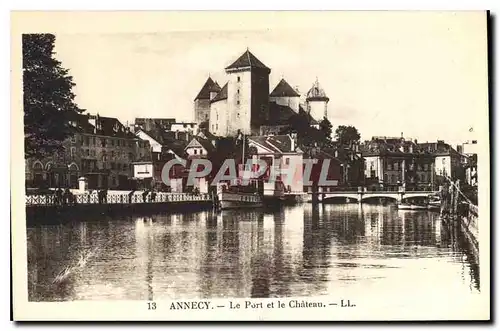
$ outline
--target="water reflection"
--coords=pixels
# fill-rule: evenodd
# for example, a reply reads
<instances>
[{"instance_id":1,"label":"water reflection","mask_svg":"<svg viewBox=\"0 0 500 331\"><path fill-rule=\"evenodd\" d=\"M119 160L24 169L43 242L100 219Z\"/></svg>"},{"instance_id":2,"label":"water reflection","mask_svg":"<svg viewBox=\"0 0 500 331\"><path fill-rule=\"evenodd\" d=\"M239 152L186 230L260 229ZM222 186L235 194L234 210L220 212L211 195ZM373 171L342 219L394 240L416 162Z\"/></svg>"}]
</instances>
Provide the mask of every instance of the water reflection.
<instances>
[{"instance_id":1,"label":"water reflection","mask_svg":"<svg viewBox=\"0 0 500 331\"><path fill-rule=\"evenodd\" d=\"M39 226L28 229L28 243L29 297L32 301L136 299L141 300L230 297L275 297L325 295L339 288L391 291L401 290L391 285L408 275L422 274L413 285L431 291L435 286L461 288L467 293L478 291L478 267L472 261L458 227L443 223L435 213L424 211L400 211L390 206L348 204L342 205L306 205L270 211L262 210L209 211L186 214L155 215L147 217L69 223L57 226Z\"/></svg>"}]
</instances>

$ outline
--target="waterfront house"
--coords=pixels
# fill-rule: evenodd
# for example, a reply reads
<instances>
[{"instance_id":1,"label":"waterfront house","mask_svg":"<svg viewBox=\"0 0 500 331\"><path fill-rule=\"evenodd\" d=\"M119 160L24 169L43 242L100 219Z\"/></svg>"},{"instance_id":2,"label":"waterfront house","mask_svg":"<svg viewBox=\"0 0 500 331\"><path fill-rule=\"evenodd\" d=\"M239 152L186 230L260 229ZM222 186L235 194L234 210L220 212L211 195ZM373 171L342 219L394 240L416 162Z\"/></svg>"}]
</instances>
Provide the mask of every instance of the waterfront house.
<instances>
[{"instance_id":1,"label":"waterfront house","mask_svg":"<svg viewBox=\"0 0 500 331\"><path fill-rule=\"evenodd\" d=\"M271 168L277 173L277 179L281 179L285 185L286 192L296 194L303 194L303 151L297 145L296 137L291 135L276 135L274 136L252 136L248 137L248 144L250 151L253 151L251 156L254 161L258 159L263 160L267 163L268 169L263 179L268 179L271 173Z\"/></svg>"},{"instance_id":2,"label":"waterfront house","mask_svg":"<svg viewBox=\"0 0 500 331\"><path fill-rule=\"evenodd\" d=\"M151 147L151 159L148 161L134 162L134 178L138 180L138 186L145 188L154 188L162 191L183 192L182 181L183 175L185 168L181 165L174 165L170 171L170 180L169 185L163 184L162 173L164 165L170 160L175 159L182 161L187 159L187 155L184 150L192 138L192 134L158 130L152 131L146 131L142 129L138 129L135 134L143 140L148 141Z\"/></svg>"},{"instance_id":3,"label":"waterfront house","mask_svg":"<svg viewBox=\"0 0 500 331\"><path fill-rule=\"evenodd\" d=\"M434 157L434 175L438 183L441 184L447 180L443 178L448 177L464 180L465 178L465 172L462 163L462 155L450 145L442 140L438 140L437 142L433 142L419 143L418 145L420 150L432 154Z\"/></svg>"},{"instance_id":4,"label":"waterfront house","mask_svg":"<svg viewBox=\"0 0 500 331\"><path fill-rule=\"evenodd\" d=\"M201 133L193 138L187 145L184 150L186 154L187 158L187 169L191 169L191 165L194 159L207 159L211 158L216 150L216 143L215 139L212 140L207 138L205 134ZM209 189L208 185L209 181L208 175L203 177L195 178L192 189L197 188L201 193L208 193ZM200 171L202 170L203 166L200 166ZM188 173L186 173L186 181L187 179Z\"/></svg>"},{"instance_id":5,"label":"waterfront house","mask_svg":"<svg viewBox=\"0 0 500 331\"><path fill-rule=\"evenodd\" d=\"M343 164L331 151L316 147L308 149L304 157L315 161L315 163L312 167L311 171L310 182L304 182L304 191L309 193L317 191L318 192L331 192L337 190L343 183L343 179L346 177L343 173L344 169ZM325 179L329 181L328 185L323 185L320 181L320 179Z\"/></svg>"},{"instance_id":6,"label":"waterfront house","mask_svg":"<svg viewBox=\"0 0 500 331\"><path fill-rule=\"evenodd\" d=\"M365 184L369 190L398 190L402 185L408 190L428 190L436 183L435 179L434 164L435 155L431 151L421 147L416 141L409 139L394 137L373 137L371 141L366 141L361 147L361 152L364 159L364 164Z\"/></svg>"},{"instance_id":7,"label":"waterfront house","mask_svg":"<svg viewBox=\"0 0 500 331\"><path fill-rule=\"evenodd\" d=\"M77 114L70 119L70 124L76 132L63 142L63 148L60 152L41 158L30 158L26 160L26 187L62 187L77 188L79 177L86 177L89 189L107 188L112 189L128 188L133 185L132 178L133 172L132 163L138 161L144 161L150 158L150 144L136 136L116 118L85 114Z\"/></svg>"}]
</instances>

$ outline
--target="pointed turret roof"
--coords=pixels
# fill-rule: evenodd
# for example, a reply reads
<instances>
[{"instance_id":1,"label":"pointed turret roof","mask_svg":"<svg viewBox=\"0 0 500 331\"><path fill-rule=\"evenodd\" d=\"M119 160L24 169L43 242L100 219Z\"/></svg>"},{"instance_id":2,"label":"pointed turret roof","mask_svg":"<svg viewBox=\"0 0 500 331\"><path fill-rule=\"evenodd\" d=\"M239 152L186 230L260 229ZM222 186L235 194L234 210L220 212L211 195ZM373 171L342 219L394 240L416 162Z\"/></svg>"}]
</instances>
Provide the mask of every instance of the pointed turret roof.
<instances>
[{"instance_id":1,"label":"pointed turret roof","mask_svg":"<svg viewBox=\"0 0 500 331\"><path fill-rule=\"evenodd\" d=\"M286 79L281 79L280 81L271 93L270 96L273 97L299 97L300 95L297 91L292 88L285 80Z\"/></svg>"},{"instance_id":2,"label":"pointed turret roof","mask_svg":"<svg viewBox=\"0 0 500 331\"><path fill-rule=\"evenodd\" d=\"M214 102L227 99L228 97L228 83L226 83L219 92L211 101L212 102Z\"/></svg>"},{"instance_id":3,"label":"pointed turret roof","mask_svg":"<svg viewBox=\"0 0 500 331\"><path fill-rule=\"evenodd\" d=\"M311 89L308 91L306 100L311 101L324 101L328 102L329 100L325 92L321 87L317 78Z\"/></svg>"},{"instance_id":4,"label":"pointed turret roof","mask_svg":"<svg viewBox=\"0 0 500 331\"><path fill-rule=\"evenodd\" d=\"M212 92L216 92L216 93L220 92L221 89L217 82L211 79L209 76L207 80L200 91L196 97L195 100L202 99L210 99L210 93Z\"/></svg>"},{"instance_id":5,"label":"pointed turret roof","mask_svg":"<svg viewBox=\"0 0 500 331\"><path fill-rule=\"evenodd\" d=\"M224 69L229 70L234 69L249 68L256 68L265 69L270 71L271 70L258 59L247 49L245 53L244 53L234 62L229 66Z\"/></svg>"}]
</instances>

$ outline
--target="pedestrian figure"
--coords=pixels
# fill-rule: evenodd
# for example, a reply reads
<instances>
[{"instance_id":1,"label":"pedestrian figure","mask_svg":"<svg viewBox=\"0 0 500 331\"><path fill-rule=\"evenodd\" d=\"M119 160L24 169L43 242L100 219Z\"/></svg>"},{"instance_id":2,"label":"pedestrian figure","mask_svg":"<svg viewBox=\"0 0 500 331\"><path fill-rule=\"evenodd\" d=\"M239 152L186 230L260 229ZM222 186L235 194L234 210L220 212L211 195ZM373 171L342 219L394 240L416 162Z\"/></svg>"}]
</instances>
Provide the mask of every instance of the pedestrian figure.
<instances>
[{"instance_id":1,"label":"pedestrian figure","mask_svg":"<svg viewBox=\"0 0 500 331\"><path fill-rule=\"evenodd\" d=\"M135 190L131 190L133 191L129 192L128 196L129 202L129 204L132 204L132 198L134 194Z\"/></svg>"},{"instance_id":2,"label":"pedestrian figure","mask_svg":"<svg viewBox=\"0 0 500 331\"><path fill-rule=\"evenodd\" d=\"M102 189L101 188L98 192L98 196L99 204L105 203L104 202L104 190Z\"/></svg>"},{"instance_id":3,"label":"pedestrian figure","mask_svg":"<svg viewBox=\"0 0 500 331\"><path fill-rule=\"evenodd\" d=\"M157 192L153 191L151 193L151 201L154 202L156 201L156 193Z\"/></svg>"},{"instance_id":4,"label":"pedestrian figure","mask_svg":"<svg viewBox=\"0 0 500 331\"><path fill-rule=\"evenodd\" d=\"M143 197L143 201L144 203L147 202L147 198L148 192L149 191L145 190L142 195Z\"/></svg>"},{"instance_id":5,"label":"pedestrian figure","mask_svg":"<svg viewBox=\"0 0 500 331\"><path fill-rule=\"evenodd\" d=\"M53 195L53 203L56 205L59 203L57 194L57 190L54 191L52 197Z\"/></svg>"},{"instance_id":6,"label":"pedestrian figure","mask_svg":"<svg viewBox=\"0 0 500 331\"><path fill-rule=\"evenodd\" d=\"M67 188L64 190L63 197L63 204L68 205L72 202L71 201L70 195L71 197L71 191L70 193L69 188Z\"/></svg>"},{"instance_id":7,"label":"pedestrian figure","mask_svg":"<svg viewBox=\"0 0 500 331\"><path fill-rule=\"evenodd\" d=\"M56 204L62 204L63 194L63 192L61 188L58 188L55 193L56 197Z\"/></svg>"}]
</instances>

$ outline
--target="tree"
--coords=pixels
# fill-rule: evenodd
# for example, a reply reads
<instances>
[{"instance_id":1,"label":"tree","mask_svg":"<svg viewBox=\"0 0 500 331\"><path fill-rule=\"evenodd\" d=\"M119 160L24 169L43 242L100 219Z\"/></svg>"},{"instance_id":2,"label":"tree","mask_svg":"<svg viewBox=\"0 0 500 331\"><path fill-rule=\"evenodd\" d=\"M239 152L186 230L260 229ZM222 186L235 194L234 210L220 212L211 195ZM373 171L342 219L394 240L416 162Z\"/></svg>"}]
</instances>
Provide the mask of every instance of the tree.
<instances>
[{"instance_id":1,"label":"tree","mask_svg":"<svg viewBox=\"0 0 500 331\"><path fill-rule=\"evenodd\" d=\"M322 139L326 140L323 142L329 143L331 140L332 131L332 127L333 127L330 121L325 117L324 117L322 121L320 123L320 130L324 138Z\"/></svg>"},{"instance_id":2,"label":"tree","mask_svg":"<svg viewBox=\"0 0 500 331\"><path fill-rule=\"evenodd\" d=\"M359 141L361 137L357 129L353 126L347 126L341 125L336 129L335 133L335 137L338 142L342 145L346 146L347 145L351 145L354 143L360 142Z\"/></svg>"},{"instance_id":3,"label":"tree","mask_svg":"<svg viewBox=\"0 0 500 331\"><path fill-rule=\"evenodd\" d=\"M23 96L25 143L25 153L27 157L49 155L62 149L62 142L74 132L69 121L83 111L75 104L72 89L74 85L72 77L68 75L68 70L63 68L60 62L53 57L54 51L55 36L51 34L23 34L22 39L23 65Z\"/></svg>"},{"instance_id":4,"label":"tree","mask_svg":"<svg viewBox=\"0 0 500 331\"><path fill-rule=\"evenodd\" d=\"M298 113L295 114L290 117L289 122L290 127L293 131L297 133L298 139L300 140L305 137L307 137L310 130L310 119L308 115L304 110L300 109Z\"/></svg>"}]
</instances>

